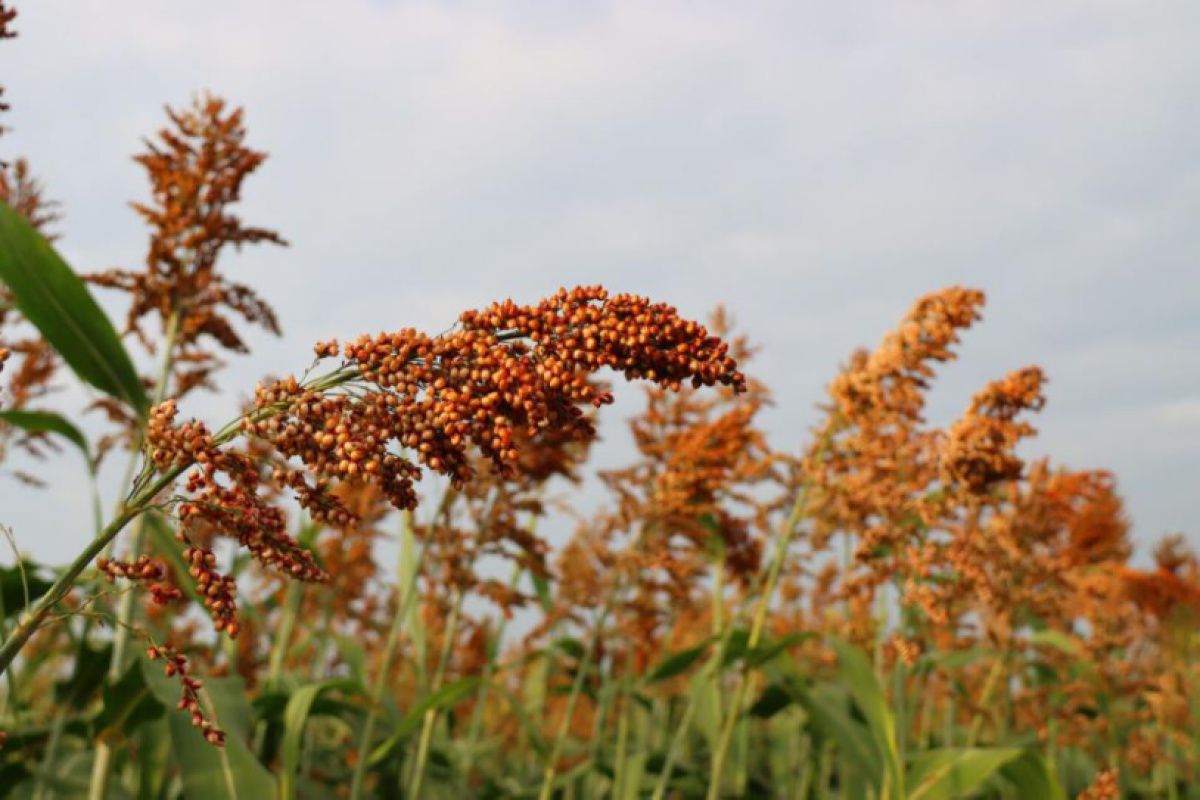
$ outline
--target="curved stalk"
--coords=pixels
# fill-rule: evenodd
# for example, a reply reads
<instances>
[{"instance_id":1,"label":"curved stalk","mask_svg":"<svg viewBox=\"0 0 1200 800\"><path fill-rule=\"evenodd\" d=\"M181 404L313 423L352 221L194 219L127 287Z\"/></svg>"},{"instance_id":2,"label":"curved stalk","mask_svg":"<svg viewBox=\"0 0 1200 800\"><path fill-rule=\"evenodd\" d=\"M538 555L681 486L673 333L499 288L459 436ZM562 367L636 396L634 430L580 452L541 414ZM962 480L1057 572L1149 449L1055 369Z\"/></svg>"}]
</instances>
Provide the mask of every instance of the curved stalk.
<instances>
[{"instance_id":1,"label":"curved stalk","mask_svg":"<svg viewBox=\"0 0 1200 800\"><path fill-rule=\"evenodd\" d=\"M95 539L91 540L62 573L49 590L21 620L0 648L0 673L6 672L21 650L45 622L53 608L66 597L83 571L128 524L147 510L155 496L183 473L187 466L176 466L161 475L138 493L101 532Z\"/></svg>"},{"instance_id":2,"label":"curved stalk","mask_svg":"<svg viewBox=\"0 0 1200 800\"><path fill-rule=\"evenodd\" d=\"M500 616L495 635L488 642L488 656L484 668L482 677L483 681L476 698L463 761L460 772L461 782L460 789L466 793L475 761L475 751L482 733L484 713L489 693L489 687L494 675L508 621L508 617ZM525 569L519 565L514 568L510 584L510 588L515 588Z\"/></svg>"},{"instance_id":3,"label":"curved stalk","mask_svg":"<svg viewBox=\"0 0 1200 800\"><path fill-rule=\"evenodd\" d=\"M0 647L0 674L6 673L18 654L45 622L51 611L70 591L81 574L128 524L150 508L155 497L194 464L189 462L176 465L159 474L147 472L136 481L133 496L126 501L97 537L91 540L66 568L49 590L19 622ZM282 407L266 407L236 418L215 434L214 441L217 446L227 444L239 435L242 421L248 419L256 421L269 418L279 413ZM356 368L344 368L311 382L307 387L319 391L342 385L360 377Z\"/></svg>"}]
</instances>

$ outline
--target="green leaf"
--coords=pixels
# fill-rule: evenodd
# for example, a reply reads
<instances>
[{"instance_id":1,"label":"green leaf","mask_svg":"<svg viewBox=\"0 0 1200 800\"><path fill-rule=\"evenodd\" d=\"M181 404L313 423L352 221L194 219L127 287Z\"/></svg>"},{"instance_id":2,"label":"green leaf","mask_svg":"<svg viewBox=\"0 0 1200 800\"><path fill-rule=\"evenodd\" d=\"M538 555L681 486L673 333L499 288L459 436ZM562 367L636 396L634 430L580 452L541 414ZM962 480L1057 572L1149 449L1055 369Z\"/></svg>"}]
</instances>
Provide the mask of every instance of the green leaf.
<instances>
[{"instance_id":1,"label":"green leaf","mask_svg":"<svg viewBox=\"0 0 1200 800\"><path fill-rule=\"evenodd\" d=\"M24 610L27 604L35 601L47 593L54 584L37 576L38 564L23 560L19 565L15 564L10 567L0 566L0 618L5 618Z\"/></svg>"},{"instance_id":2,"label":"green leaf","mask_svg":"<svg viewBox=\"0 0 1200 800\"><path fill-rule=\"evenodd\" d=\"M1067 633L1052 629L1042 629L1034 632L1031 636L1031 643L1053 648L1070 655L1077 655L1080 651L1080 644Z\"/></svg>"},{"instance_id":3,"label":"green leaf","mask_svg":"<svg viewBox=\"0 0 1200 800\"><path fill-rule=\"evenodd\" d=\"M776 684L771 684L766 687L759 698L750 709L750 714L756 718L769 719L792 704L794 700L793 694L783 687Z\"/></svg>"},{"instance_id":4,"label":"green leaf","mask_svg":"<svg viewBox=\"0 0 1200 800\"><path fill-rule=\"evenodd\" d=\"M727 640L721 663L722 667L728 667L744 657L749 649L750 630L743 628L736 628L727 633Z\"/></svg>"},{"instance_id":5,"label":"green leaf","mask_svg":"<svg viewBox=\"0 0 1200 800\"><path fill-rule=\"evenodd\" d=\"M73 669L70 678L55 683L54 696L56 704L69 704L78 710L87 706L90 699L104 682L111 658L111 644L96 648L90 647L85 640L81 639L73 660Z\"/></svg>"},{"instance_id":6,"label":"green leaf","mask_svg":"<svg viewBox=\"0 0 1200 800\"><path fill-rule=\"evenodd\" d=\"M349 668L351 677L364 686L368 683L367 676L366 655L359 640L352 637L338 634L334 636L334 642L343 660Z\"/></svg>"},{"instance_id":7,"label":"green leaf","mask_svg":"<svg viewBox=\"0 0 1200 800\"><path fill-rule=\"evenodd\" d=\"M672 653L662 660L658 665L646 678L646 682L652 684L670 679L686 671L699 659L703 656L710 643L709 639L696 646Z\"/></svg>"},{"instance_id":8,"label":"green leaf","mask_svg":"<svg viewBox=\"0 0 1200 800\"><path fill-rule=\"evenodd\" d=\"M1022 755L1023 751L1018 748L946 748L920 753L910 766L908 800L949 800L969 796L1006 765Z\"/></svg>"},{"instance_id":9,"label":"green leaf","mask_svg":"<svg viewBox=\"0 0 1200 800\"><path fill-rule=\"evenodd\" d=\"M1001 774L1016 791L1019 797L1031 800L1065 800L1066 794L1051 773L1044 759L1033 750L1026 750L1017 758L1005 764L1001 770Z\"/></svg>"},{"instance_id":10,"label":"green leaf","mask_svg":"<svg viewBox=\"0 0 1200 800\"><path fill-rule=\"evenodd\" d=\"M791 648L805 641L815 638L817 634L810 632L802 632L788 635L777 640L764 642L758 646L747 651L745 655L747 667L758 667L768 663Z\"/></svg>"},{"instance_id":11,"label":"green leaf","mask_svg":"<svg viewBox=\"0 0 1200 800\"><path fill-rule=\"evenodd\" d=\"M838 656L840 678L866 719L872 735L882 753L887 774L893 787L904 787L903 767L900 760L894 719L881 686L870 661L862 651L847 642L836 637L829 637L829 641Z\"/></svg>"},{"instance_id":12,"label":"green leaf","mask_svg":"<svg viewBox=\"0 0 1200 800\"><path fill-rule=\"evenodd\" d=\"M792 688L797 691L798 699L815 726L827 737L836 743L843 758L856 768L852 771L873 787L882 786L883 760L878 747L867 727L853 717L844 688L826 685L811 691L792 684Z\"/></svg>"},{"instance_id":13,"label":"green leaf","mask_svg":"<svg viewBox=\"0 0 1200 800\"><path fill-rule=\"evenodd\" d=\"M114 327L81 280L45 240L7 204L0 203L0 278L11 290L20 310L62 357L80 379L127 404L145 418L149 404L143 385Z\"/></svg>"},{"instance_id":14,"label":"green leaf","mask_svg":"<svg viewBox=\"0 0 1200 800\"><path fill-rule=\"evenodd\" d=\"M1 410L0 417L1 421L30 433L54 433L76 445L83 454L90 468L93 467L89 444L85 436L76 426L60 415L51 412L18 410Z\"/></svg>"},{"instance_id":15,"label":"green leaf","mask_svg":"<svg viewBox=\"0 0 1200 800\"><path fill-rule=\"evenodd\" d=\"M173 754L179 769L185 796L191 798L224 798L228 800L253 800L276 797L277 789L274 778L252 753L247 744L252 718L251 708L246 699L244 681L234 678L207 680L201 695L214 724L226 733L225 747L215 747L207 742L191 722L187 713L172 711L168 714ZM161 663L141 658L144 677L158 701L174 707L181 693L178 681L165 675Z\"/></svg>"},{"instance_id":16,"label":"green leaf","mask_svg":"<svg viewBox=\"0 0 1200 800\"><path fill-rule=\"evenodd\" d=\"M356 691L359 687L357 680L333 679L305 686L297 690L288 701L284 714L284 735L282 747L282 772L280 778L280 797L285 800L296 797L296 783L300 762L304 730L314 703L321 693L334 690Z\"/></svg>"},{"instance_id":17,"label":"green leaf","mask_svg":"<svg viewBox=\"0 0 1200 800\"><path fill-rule=\"evenodd\" d=\"M136 661L114 685L105 688L103 695L103 707L94 724L97 738L104 738L106 734L118 732L127 736L141 724L160 718L166 708L154 695L147 683L140 663Z\"/></svg>"},{"instance_id":18,"label":"green leaf","mask_svg":"<svg viewBox=\"0 0 1200 800\"><path fill-rule=\"evenodd\" d=\"M582 642L574 638L567 637L557 640L554 644L555 647L567 655L577 660L583 659L585 652L585 648Z\"/></svg>"},{"instance_id":19,"label":"green leaf","mask_svg":"<svg viewBox=\"0 0 1200 800\"><path fill-rule=\"evenodd\" d=\"M483 683L479 677L466 677L445 686L424 698L404 715L389 738L382 743L370 754L368 764L374 765L386 758L393 748L420 726L426 712L434 709L441 710L453 707L470 695Z\"/></svg>"}]
</instances>

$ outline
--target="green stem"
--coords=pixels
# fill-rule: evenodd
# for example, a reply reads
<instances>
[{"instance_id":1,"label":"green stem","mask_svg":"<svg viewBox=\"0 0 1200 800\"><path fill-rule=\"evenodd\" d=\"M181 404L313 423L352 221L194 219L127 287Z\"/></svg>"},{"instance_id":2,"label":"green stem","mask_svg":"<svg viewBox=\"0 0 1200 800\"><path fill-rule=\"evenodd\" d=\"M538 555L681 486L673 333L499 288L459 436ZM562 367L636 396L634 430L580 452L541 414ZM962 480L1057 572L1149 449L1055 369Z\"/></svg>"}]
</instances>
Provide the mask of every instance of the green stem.
<instances>
[{"instance_id":1,"label":"green stem","mask_svg":"<svg viewBox=\"0 0 1200 800\"><path fill-rule=\"evenodd\" d=\"M760 642L770 604L786 559L787 553L805 515L809 487L806 483L794 504L786 524L785 529L769 568L767 579L755 613L747 643L749 649L756 647ZM724 766L748 688L748 669L744 667L739 674L735 687L729 713L723 724L717 748L713 756L707 800L717 800L720 796Z\"/></svg>"},{"instance_id":2,"label":"green stem","mask_svg":"<svg viewBox=\"0 0 1200 800\"><path fill-rule=\"evenodd\" d=\"M579 665L568 699L567 705L550 753L546 763L541 791L539 796L540 800L550 800L557 771L557 766L570 726L582 687L598 647L604 626L611 611L617 594L617 586L615 583L603 607L587 649Z\"/></svg>"},{"instance_id":3,"label":"green stem","mask_svg":"<svg viewBox=\"0 0 1200 800\"><path fill-rule=\"evenodd\" d=\"M967 746L974 747L977 743L982 732L983 720L983 709L987 708L1007 662L1007 655L1003 654L996 659L985 681L977 710L972 720L968 735Z\"/></svg>"},{"instance_id":4,"label":"green stem","mask_svg":"<svg viewBox=\"0 0 1200 800\"><path fill-rule=\"evenodd\" d=\"M398 601L384 649L382 662L371 693L370 709L365 720L358 748L359 756L353 772L350 795L350 800L361 800L374 730L394 655L402 638L403 626L416 593L415 589L419 576L426 549L423 545L417 557L417 562L407 586L402 586L398 596ZM404 511L401 518L405 532L412 532L412 511ZM402 568L397 571L402 582L404 578Z\"/></svg>"},{"instance_id":5,"label":"green stem","mask_svg":"<svg viewBox=\"0 0 1200 800\"><path fill-rule=\"evenodd\" d=\"M121 600L108 675L110 683L119 680L126 657L130 635L130 630L135 612L135 592L127 592ZM167 322L165 337L162 344L163 354L153 396L153 405L158 406L165 397L173 368L175 347L181 320L181 311L175 307ZM112 749L105 741L97 744L88 796L89 800L102 800L107 797L112 753ZM145 516L140 516L134 526L131 554L135 559L145 547ZM136 453L140 450L145 437L143 430Z\"/></svg>"},{"instance_id":6,"label":"green stem","mask_svg":"<svg viewBox=\"0 0 1200 800\"><path fill-rule=\"evenodd\" d=\"M461 588L455 588L455 596L445 630L437 667L430 692L438 692L443 682L457 630L457 626L465 593ZM409 793L410 797L416 798L420 797L429 750L438 715L436 708L430 708L424 715L416 760Z\"/></svg>"},{"instance_id":7,"label":"green stem","mask_svg":"<svg viewBox=\"0 0 1200 800\"><path fill-rule=\"evenodd\" d=\"M103 530L99 536L89 542L85 547L66 568L49 590L19 622L0 648L0 672L7 671L23 647L42 626L55 606L64 599L73 587L77 579L90 564L125 527L128 523L144 513L155 496L174 481L187 467L177 466L168 470L139 492Z\"/></svg>"},{"instance_id":8,"label":"green stem","mask_svg":"<svg viewBox=\"0 0 1200 800\"><path fill-rule=\"evenodd\" d=\"M300 582L292 581L288 585L284 601L284 614L281 620L279 630L274 639L271 652L266 680L266 686L269 690L278 689L283 663L291 644L292 637L303 599L303 586Z\"/></svg>"},{"instance_id":9,"label":"green stem","mask_svg":"<svg viewBox=\"0 0 1200 800\"><path fill-rule=\"evenodd\" d=\"M464 794L469 790L471 774L474 767L476 749L482 733L485 708L489 693L489 688L495 673L496 662L499 657L507 625L508 618L502 615L497 624L496 634L488 640L487 660L484 667L482 678L483 682L477 694L460 774L461 789ZM524 569L520 564L514 567L509 587L516 588Z\"/></svg>"},{"instance_id":10,"label":"green stem","mask_svg":"<svg viewBox=\"0 0 1200 800\"><path fill-rule=\"evenodd\" d=\"M46 594L19 621L0 647L0 674L6 673L21 650L46 621L53 608L66 597L81 574L129 523L147 510L156 496L192 466L192 462L174 465L159 475L148 474L145 480L137 480L134 496L124 503L114 517L95 538L91 540L65 569ZM213 440L216 446L227 444L239 435L243 420L257 421L275 416L281 411L282 407L266 407L237 418L220 430ZM344 368L321 378L304 387L319 391L342 385L360 377L356 368Z\"/></svg>"},{"instance_id":11,"label":"green stem","mask_svg":"<svg viewBox=\"0 0 1200 800\"><path fill-rule=\"evenodd\" d=\"M630 705L630 687L633 676L633 646L629 643L626 650L625 678L622 682L621 694L619 705L617 750L615 762L614 793L615 798L625 798L627 790L626 786L627 774L626 756L628 748Z\"/></svg>"}]
</instances>

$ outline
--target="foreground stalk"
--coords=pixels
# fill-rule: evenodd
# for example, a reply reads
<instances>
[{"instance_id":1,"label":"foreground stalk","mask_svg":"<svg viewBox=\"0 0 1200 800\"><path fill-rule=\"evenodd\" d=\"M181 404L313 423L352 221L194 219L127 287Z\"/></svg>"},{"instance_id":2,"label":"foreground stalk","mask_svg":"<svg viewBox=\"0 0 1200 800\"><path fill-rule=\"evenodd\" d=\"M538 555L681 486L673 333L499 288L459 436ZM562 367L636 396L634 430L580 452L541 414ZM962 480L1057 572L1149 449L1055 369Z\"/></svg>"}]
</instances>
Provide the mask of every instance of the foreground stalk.
<instances>
[{"instance_id":1,"label":"foreground stalk","mask_svg":"<svg viewBox=\"0 0 1200 800\"><path fill-rule=\"evenodd\" d=\"M169 486L194 464L188 463L174 465L156 476L152 475L146 479L149 483L139 480L134 495L125 502L112 520L92 539L66 568L44 596L24 615L0 648L0 674L6 673L19 653L32 637L46 622L53 608L67 596L82 573L105 549L126 526L150 508L158 494ZM257 421L275 416L282 409L267 407L237 418L224 427L215 435L214 440L218 446L227 444L238 436L243 420ZM343 385L359 377L357 369L345 368L315 380L306 386L318 391Z\"/></svg>"}]
</instances>

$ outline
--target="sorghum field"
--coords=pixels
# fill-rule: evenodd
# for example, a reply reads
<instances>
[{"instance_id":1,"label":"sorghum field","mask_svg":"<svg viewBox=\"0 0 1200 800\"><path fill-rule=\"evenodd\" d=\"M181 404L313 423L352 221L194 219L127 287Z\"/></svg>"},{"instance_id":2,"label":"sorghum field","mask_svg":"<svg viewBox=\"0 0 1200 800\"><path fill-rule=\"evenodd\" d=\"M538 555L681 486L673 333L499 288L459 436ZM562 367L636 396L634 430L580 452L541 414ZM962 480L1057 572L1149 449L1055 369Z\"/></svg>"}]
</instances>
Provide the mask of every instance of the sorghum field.
<instances>
[{"instance_id":1,"label":"sorghum field","mask_svg":"<svg viewBox=\"0 0 1200 800\"><path fill-rule=\"evenodd\" d=\"M718 308L708 320L681 319L667 297L649 299L591 285L465 311L436 336L409 328L296 346L292 365L264 365L258 387L228 386L221 354L246 351L239 329L281 330L270 303L222 267L229 248L285 245L282 235L239 218L241 187L263 164L240 109L207 94L173 109L137 155L149 189L134 205L149 233L142 264L93 274L73 271L53 250L58 212L25 160L10 159L0 173L0 360L4 385L0 456L18 449L80 462L78 496L95 507L95 530L76 532L81 549L53 565L25 560L11 531L0 577L0 798L730 798L851 799L1200 797L1199 559L1176 537L1161 541L1149 569L1133 568L1130 529L1112 473L1019 458L1045 399L1047 377L1034 365L982 385L957 421L943 429L924 422L925 394L985 306L983 293L956 285L921 296L876 347L848 354L807 441L770 441L759 426L772 376L756 374L753 342ZM622 469L601 472L606 501L584 515L575 500L601 409L616 391L644 398L631 425L638 457ZM211 388L252 398L237 419L186 420L176 401ZM92 389L91 408L60 408L54 388L79 381ZM118 496L101 496L96 478L102 467L125 475ZM5 477L4 496L38 491L31 476ZM566 518L574 534L552 548L544 530ZM102 438L82 433L84 411L108 420ZM92 296L125 303L125 319L110 320ZM15 13L0 4L0 37L12 37ZM139 375L131 351L158 370ZM381 548L399 560L381 567Z\"/></svg>"}]
</instances>

